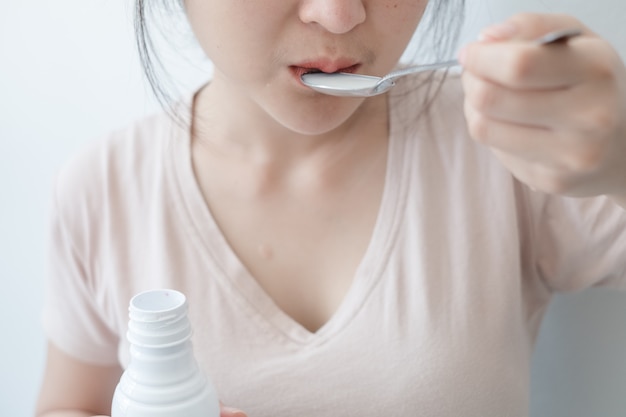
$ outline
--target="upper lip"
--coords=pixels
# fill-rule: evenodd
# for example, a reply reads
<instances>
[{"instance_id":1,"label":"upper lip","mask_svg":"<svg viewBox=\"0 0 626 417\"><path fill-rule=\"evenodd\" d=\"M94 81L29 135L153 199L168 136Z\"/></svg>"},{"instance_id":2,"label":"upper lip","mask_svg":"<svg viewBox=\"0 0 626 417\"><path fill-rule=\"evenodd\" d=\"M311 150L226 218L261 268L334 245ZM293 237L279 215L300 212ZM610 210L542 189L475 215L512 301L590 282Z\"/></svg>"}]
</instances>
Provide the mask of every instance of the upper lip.
<instances>
[{"instance_id":1,"label":"upper lip","mask_svg":"<svg viewBox=\"0 0 626 417\"><path fill-rule=\"evenodd\" d=\"M302 62L292 66L315 71L320 71L325 73L346 72L354 71L359 64L356 60L346 58L336 59L320 58Z\"/></svg>"}]
</instances>

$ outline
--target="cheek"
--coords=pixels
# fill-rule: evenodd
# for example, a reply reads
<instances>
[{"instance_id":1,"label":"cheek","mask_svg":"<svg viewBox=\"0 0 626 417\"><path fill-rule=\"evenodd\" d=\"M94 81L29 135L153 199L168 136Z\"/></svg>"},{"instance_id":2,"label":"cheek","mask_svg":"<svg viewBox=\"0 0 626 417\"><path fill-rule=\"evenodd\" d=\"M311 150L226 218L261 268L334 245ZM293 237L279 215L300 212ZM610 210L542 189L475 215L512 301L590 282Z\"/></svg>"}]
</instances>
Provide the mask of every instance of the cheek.
<instances>
[{"instance_id":1,"label":"cheek","mask_svg":"<svg viewBox=\"0 0 626 417\"><path fill-rule=\"evenodd\" d=\"M381 39L387 39L385 47L382 50L384 54L391 58L397 59L404 51L406 47L411 40L424 13L427 3L425 0L391 0L381 3L378 13L380 19L376 26L381 29L380 36Z\"/></svg>"},{"instance_id":2,"label":"cheek","mask_svg":"<svg viewBox=\"0 0 626 417\"><path fill-rule=\"evenodd\" d=\"M391 35L398 39L408 39L412 36L421 20L428 2L427 0L392 0L382 3L383 11L379 14L384 15L384 22L382 27L386 27Z\"/></svg>"},{"instance_id":3,"label":"cheek","mask_svg":"<svg viewBox=\"0 0 626 417\"><path fill-rule=\"evenodd\" d=\"M199 0L188 0L185 2L187 18L194 35L197 40L208 55L210 47L219 47L219 26L219 22L213 17L217 14L215 9L211 6L210 2Z\"/></svg>"},{"instance_id":4,"label":"cheek","mask_svg":"<svg viewBox=\"0 0 626 417\"><path fill-rule=\"evenodd\" d=\"M390 13L397 14L404 22L418 22L421 18L428 3L428 0L390 0L382 3L383 7Z\"/></svg>"},{"instance_id":5,"label":"cheek","mask_svg":"<svg viewBox=\"0 0 626 417\"><path fill-rule=\"evenodd\" d=\"M188 2L187 11L188 20L196 40L204 53L216 68L222 67L222 69L231 72L242 65L237 59L242 55L237 49L237 45L241 43L237 38L238 35L236 29L232 25L226 24L233 19L228 17L229 13L224 6L216 5L212 5L212 1L193 0Z\"/></svg>"},{"instance_id":6,"label":"cheek","mask_svg":"<svg viewBox=\"0 0 626 417\"><path fill-rule=\"evenodd\" d=\"M188 0L186 9L188 18L195 37L206 54L215 64L231 62L238 66L254 66L255 55L262 58L272 52L276 37L278 13L272 13L272 8L264 1L230 0Z\"/></svg>"},{"instance_id":7,"label":"cheek","mask_svg":"<svg viewBox=\"0 0 626 417\"><path fill-rule=\"evenodd\" d=\"M418 1L408 1L405 5L405 13L403 13L403 23L408 27L412 28L410 31L411 35L415 31L424 14L426 7L428 3L428 0L420 0Z\"/></svg>"}]
</instances>

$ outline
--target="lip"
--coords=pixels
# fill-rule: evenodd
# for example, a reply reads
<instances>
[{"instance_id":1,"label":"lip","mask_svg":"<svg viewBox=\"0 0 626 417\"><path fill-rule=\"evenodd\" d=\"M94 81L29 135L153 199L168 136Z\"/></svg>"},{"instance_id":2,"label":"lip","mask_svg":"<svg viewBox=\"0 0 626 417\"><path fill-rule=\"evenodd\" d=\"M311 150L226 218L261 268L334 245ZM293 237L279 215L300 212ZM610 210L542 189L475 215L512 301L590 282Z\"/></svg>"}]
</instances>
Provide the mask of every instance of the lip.
<instances>
[{"instance_id":1,"label":"lip","mask_svg":"<svg viewBox=\"0 0 626 417\"><path fill-rule=\"evenodd\" d=\"M302 62L294 65L290 65L289 68L296 78L301 82L301 76L308 73L314 72L335 73L339 72L354 73L358 70L361 65L354 60L346 59L331 60L327 59L318 59Z\"/></svg>"}]
</instances>

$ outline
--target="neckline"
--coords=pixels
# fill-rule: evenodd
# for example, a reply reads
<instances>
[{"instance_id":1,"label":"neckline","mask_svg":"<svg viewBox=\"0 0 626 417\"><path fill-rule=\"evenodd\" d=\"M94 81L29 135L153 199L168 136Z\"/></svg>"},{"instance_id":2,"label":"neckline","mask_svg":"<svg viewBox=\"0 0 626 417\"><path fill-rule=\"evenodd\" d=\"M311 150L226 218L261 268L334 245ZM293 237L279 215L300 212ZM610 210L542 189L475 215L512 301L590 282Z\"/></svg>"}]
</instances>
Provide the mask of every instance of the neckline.
<instances>
[{"instance_id":1,"label":"neckline","mask_svg":"<svg viewBox=\"0 0 626 417\"><path fill-rule=\"evenodd\" d=\"M365 304L369 296L383 274L398 227L400 217L399 212L404 206L405 197L402 191L407 189L404 183L408 180L407 165L404 160L406 142L399 133L394 110L399 94L390 94L388 107L389 117L389 144L383 192L374 227L366 250L354 273L350 287L336 310L325 324L316 331L311 332L282 310L262 288L240 260L227 242L205 201L194 173L191 156L191 136L189 127L174 123L168 164L175 196L173 200L179 207L189 235L212 276L207 279L215 279L227 292L253 315L256 322L265 326L267 330L279 334L289 342L301 345L320 345L329 340L349 325ZM185 119L190 120L194 95L184 103Z\"/></svg>"}]
</instances>

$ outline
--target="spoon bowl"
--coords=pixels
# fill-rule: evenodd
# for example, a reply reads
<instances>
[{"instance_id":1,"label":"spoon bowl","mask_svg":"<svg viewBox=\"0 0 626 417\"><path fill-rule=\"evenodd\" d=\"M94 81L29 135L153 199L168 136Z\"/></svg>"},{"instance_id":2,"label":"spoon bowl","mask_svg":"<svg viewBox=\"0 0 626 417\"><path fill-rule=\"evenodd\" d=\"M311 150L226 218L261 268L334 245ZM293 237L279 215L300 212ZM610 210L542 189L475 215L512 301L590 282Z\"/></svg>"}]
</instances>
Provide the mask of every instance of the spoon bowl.
<instances>
[{"instance_id":1,"label":"spoon bowl","mask_svg":"<svg viewBox=\"0 0 626 417\"><path fill-rule=\"evenodd\" d=\"M395 80L406 75L456 66L461 66L457 59L443 62L431 64L413 66L392 72L383 77L348 73L328 73L318 72L302 74L301 79L303 84L318 92L329 95L348 97L369 97L385 93L395 85ZM581 35L582 31L578 29L568 29L551 32L536 40L535 44L542 45L564 42L573 37Z\"/></svg>"}]
</instances>

